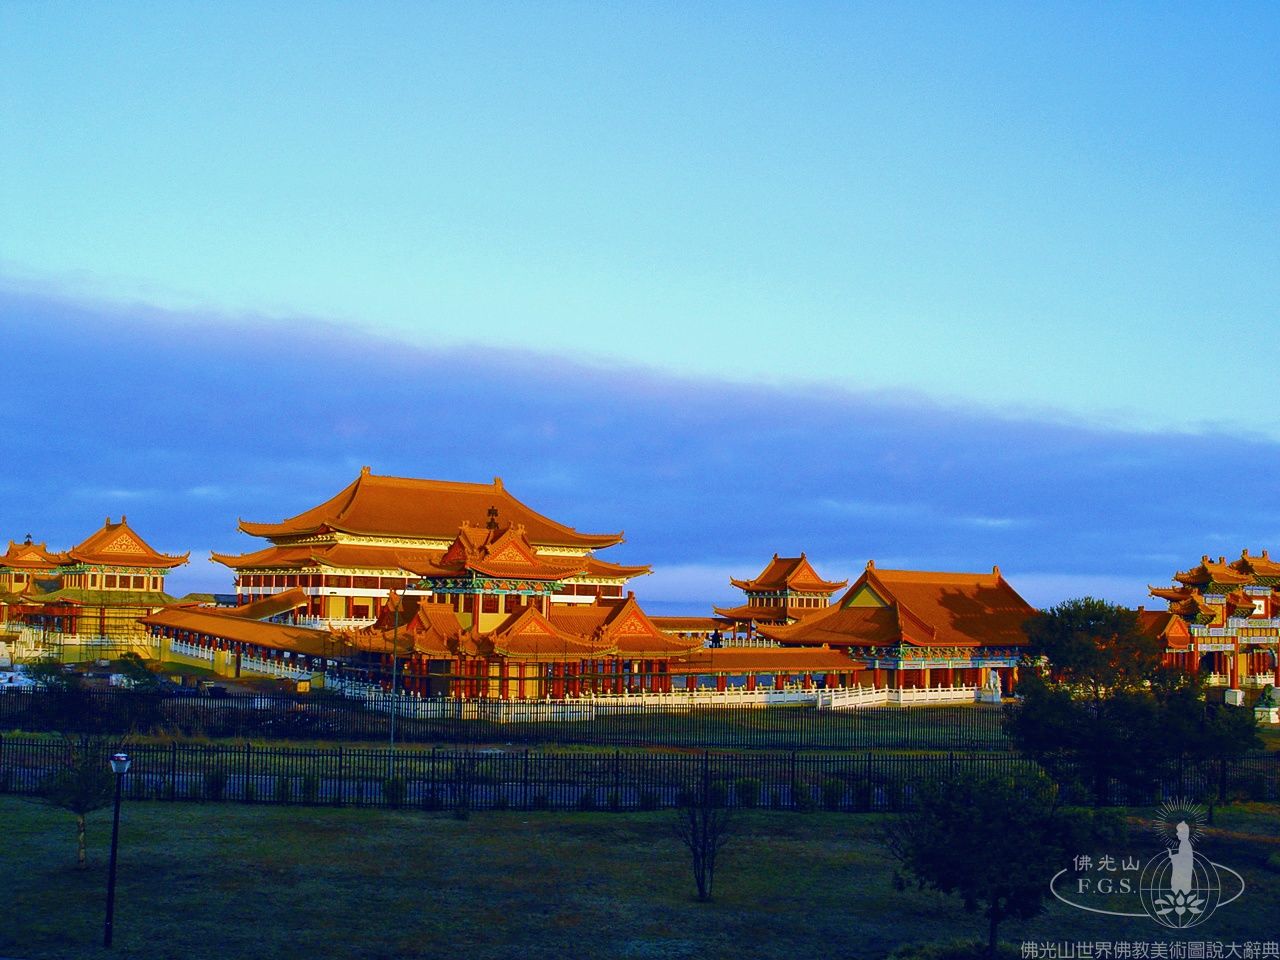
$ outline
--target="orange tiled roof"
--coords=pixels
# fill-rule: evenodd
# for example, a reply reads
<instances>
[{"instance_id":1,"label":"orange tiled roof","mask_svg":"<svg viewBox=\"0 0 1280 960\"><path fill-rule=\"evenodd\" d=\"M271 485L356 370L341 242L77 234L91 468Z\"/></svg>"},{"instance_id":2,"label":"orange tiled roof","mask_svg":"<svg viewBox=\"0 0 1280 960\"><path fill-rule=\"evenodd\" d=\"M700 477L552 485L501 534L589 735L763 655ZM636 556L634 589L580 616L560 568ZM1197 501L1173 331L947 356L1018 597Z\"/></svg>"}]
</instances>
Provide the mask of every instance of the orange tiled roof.
<instances>
[{"instance_id":1,"label":"orange tiled roof","mask_svg":"<svg viewBox=\"0 0 1280 960\"><path fill-rule=\"evenodd\" d=\"M328 531L429 539L451 539L463 522L482 527L490 517L490 508L496 508L499 523L523 523L531 541L537 544L591 548L605 547L621 542L622 534L585 534L537 513L506 491L498 477L490 484L483 484L378 476L365 467L354 481L334 497L298 515L278 523L240 522L240 529L256 537L285 538Z\"/></svg>"},{"instance_id":2,"label":"orange tiled roof","mask_svg":"<svg viewBox=\"0 0 1280 960\"><path fill-rule=\"evenodd\" d=\"M1173 611L1149 611L1139 607L1137 614L1138 631L1147 636L1164 640L1167 646L1174 649L1184 649L1189 645L1191 638L1190 629L1184 620Z\"/></svg>"},{"instance_id":3,"label":"orange tiled roof","mask_svg":"<svg viewBox=\"0 0 1280 960\"><path fill-rule=\"evenodd\" d=\"M277 569L314 569L318 568L380 570L401 570L412 573L432 565L443 555L442 551L383 546L338 543L334 544L274 545L255 552L239 555L212 553L211 560L236 570Z\"/></svg>"},{"instance_id":4,"label":"orange tiled roof","mask_svg":"<svg viewBox=\"0 0 1280 960\"><path fill-rule=\"evenodd\" d=\"M414 653L434 659L450 659L458 654L463 631L457 616L451 608L416 595L403 596L392 592L374 624L361 630L344 631L342 637L355 648L369 652L409 654Z\"/></svg>"},{"instance_id":5,"label":"orange tiled roof","mask_svg":"<svg viewBox=\"0 0 1280 960\"><path fill-rule=\"evenodd\" d=\"M601 639L615 645L620 656L632 658L665 657L685 654L701 645L701 639L682 639L665 632L656 625L641 608L631 593L621 604L599 605L552 605L549 619L554 625L576 635Z\"/></svg>"},{"instance_id":6,"label":"orange tiled roof","mask_svg":"<svg viewBox=\"0 0 1280 960\"><path fill-rule=\"evenodd\" d=\"M7 551L0 558L0 567L20 571L34 571L38 572L51 571L58 567L62 559L61 555L49 551L44 543L34 543L29 540L23 543L16 543L10 539Z\"/></svg>"},{"instance_id":7,"label":"orange tiled roof","mask_svg":"<svg viewBox=\"0 0 1280 960\"><path fill-rule=\"evenodd\" d=\"M1180 602L1189 599L1192 595L1191 589L1186 587L1158 588L1149 586L1149 595L1172 602Z\"/></svg>"},{"instance_id":8,"label":"orange tiled roof","mask_svg":"<svg viewBox=\"0 0 1280 960\"><path fill-rule=\"evenodd\" d=\"M279 593L269 595L255 601L232 608L227 608L226 613L233 616L256 620L263 620L304 607L308 604L309 599L304 590L295 587Z\"/></svg>"},{"instance_id":9,"label":"orange tiled roof","mask_svg":"<svg viewBox=\"0 0 1280 960\"><path fill-rule=\"evenodd\" d=\"M788 620L798 620L821 611L825 608L803 607L794 605L776 606L751 603L730 608L712 608L718 616L737 622L780 622Z\"/></svg>"},{"instance_id":10,"label":"orange tiled roof","mask_svg":"<svg viewBox=\"0 0 1280 960\"><path fill-rule=\"evenodd\" d=\"M608 656L618 652L616 646L606 639L581 635L559 627L533 607L529 607L512 614L486 637L494 653L516 660L551 661Z\"/></svg>"},{"instance_id":11,"label":"orange tiled roof","mask_svg":"<svg viewBox=\"0 0 1280 960\"><path fill-rule=\"evenodd\" d=\"M651 622L665 632L677 633L684 632L711 633L730 629L733 625L732 621L719 617L649 616Z\"/></svg>"},{"instance_id":12,"label":"orange tiled roof","mask_svg":"<svg viewBox=\"0 0 1280 960\"><path fill-rule=\"evenodd\" d=\"M803 552L797 558L780 558L776 553L760 574L749 580L729 579L732 585L746 591L755 592L776 591L786 589L802 592L819 592L832 593L846 585L847 581L827 581L819 577Z\"/></svg>"},{"instance_id":13,"label":"orange tiled roof","mask_svg":"<svg viewBox=\"0 0 1280 960\"><path fill-rule=\"evenodd\" d=\"M538 555L526 538L523 526L513 525L501 530L472 527L464 523L449 548L432 563L413 572L426 579L456 577L468 572L499 579L547 581L563 580L583 573L586 567L580 558L545 557Z\"/></svg>"},{"instance_id":14,"label":"orange tiled roof","mask_svg":"<svg viewBox=\"0 0 1280 960\"><path fill-rule=\"evenodd\" d=\"M785 643L878 646L901 642L925 646L1019 646L1027 643L1022 626L1036 612L1003 578L996 567L991 574L949 573L877 569L869 562L866 571L835 604L787 627L763 627L760 633ZM886 606L850 606L865 586L875 593Z\"/></svg>"},{"instance_id":15,"label":"orange tiled roof","mask_svg":"<svg viewBox=\"0 0 1280 960\"><path fill-rule=\"evenodd\" d=\"M1241 558L1229 565L1234 569L1242 573L1258 577L1275 578L1280 577L1280 564L1271 560L1268 550L1264 549L1259 557L1251 556L1247 549L1242 551Z\"/></svg>"},{"instance_id":16,"label":"orange tiled roof","mask_svg":"<svg viewBox=\"0 0 1280 960\"><path fill-rule=\"evenodd\" d=\"M150 626L164 626L230 641L251 644L270 649L286 651L311 656L337 655L334 637L326 631L312 630L294 626L259 621L235 616L209 608L169 606L141 618L137 621Z\"/></svg>"},{"instance_id":17,"label":"orange tiled roof","mask_svg":"<svg viewBox=\"0 0 1280 960\"><path fill-rule=\"evenodd\" d=\"M103 566L149 568L173 568L188 563L189 552L182 555L168 555L157 552L138 536L127 523L127 518L122 516L118 523L112 523L109 516L102 528L64 554L64 563L78 563Z\"/></svg>"},{"instance_id":18,"label":"orange tiled roof","mask_svg":"<svg viewBox=\"0 0 1280 960\"><path fill-rule=\"evenodd\" d=\"M1206 554L1199 565L1187 571L1181 571L1175 574L1173 579L1181 583L1192 586L1203 586L1210 583L1231 584L1243 584L1251 582L1252 577L1233 568L1226 563L1225 557L1220 557L1215 564Z\"/></svg>"},{"instance_id":19,"label":"orange tiled roof","mask_svg":"<svg viewBox=\"0 0 1280 960\"><path fill-rule=\"evenodd\" d=\"M599 577L604 578L616 578L631 579L652 573L652 567L648 565L622 565L599 560L592 556L583 558L585 569L582 575L589 578Z\"/></svg>"},{"instance_id":20,"label":"orange tiled roof","mask_svg":"<svg viewBox=\"0 0 1280 960\"><path fill-rule=\"evenodd\" d=\"M670 663L671 674L791 672L851 672L863 669L862 665L851 659L846 652L822 647L788 647L784 648L705 648L694 651L686 658Z\"/></svg>"}]
</instances>

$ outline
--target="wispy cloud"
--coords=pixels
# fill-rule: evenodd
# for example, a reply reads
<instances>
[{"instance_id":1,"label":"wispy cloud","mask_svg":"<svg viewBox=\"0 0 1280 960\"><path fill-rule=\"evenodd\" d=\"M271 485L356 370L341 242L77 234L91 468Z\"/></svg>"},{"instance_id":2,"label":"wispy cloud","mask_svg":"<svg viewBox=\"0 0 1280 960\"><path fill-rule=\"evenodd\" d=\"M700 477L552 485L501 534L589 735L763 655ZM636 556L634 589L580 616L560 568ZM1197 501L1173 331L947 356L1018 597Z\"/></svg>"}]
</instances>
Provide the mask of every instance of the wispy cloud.
<instances>
[{"instance_id":1,"label":"wispy cloud","mask_svg":"<svg viewBox=\"0 0 1280 960\"><path fill-rule=\"evenodd\" d=\"M1232 436L1124 432L949 408L933 400L881 392L806 391L671 377L640 369L580 365L559 357L509 351L415 348L310 322L264 328L226 318L95 306L29 294L0 294L0 316L10 349L32 368L60 370L58 401L46 405L38 443L6 421L6 449L22 451L20 484L11 476L0 538L29 532L60 547L79 540L127 502L130 521L161 550L245 551L260 545L236 530L236 519L272 520L290 516L338 491L366 463L381 473L486 481L496 475L536 509L586 531L626 531L627 542L609 551L610 559L656 566L635 588L662 604L734 599L726 578L755 574L774 552L814 556L834 579L854 578L869 558L885 566L1028 572L1026 592L1048 602L1054 590L1079 592L1094 584L1131 603L1203 555L1280 546L1280 515L1266 509L1280 465L1280 443ZM214 565L196 564L209 589L228 590L231 576ZM1249 463L1249 470L1216 470L1221 463Z\"/></svg>"}]
</instances>

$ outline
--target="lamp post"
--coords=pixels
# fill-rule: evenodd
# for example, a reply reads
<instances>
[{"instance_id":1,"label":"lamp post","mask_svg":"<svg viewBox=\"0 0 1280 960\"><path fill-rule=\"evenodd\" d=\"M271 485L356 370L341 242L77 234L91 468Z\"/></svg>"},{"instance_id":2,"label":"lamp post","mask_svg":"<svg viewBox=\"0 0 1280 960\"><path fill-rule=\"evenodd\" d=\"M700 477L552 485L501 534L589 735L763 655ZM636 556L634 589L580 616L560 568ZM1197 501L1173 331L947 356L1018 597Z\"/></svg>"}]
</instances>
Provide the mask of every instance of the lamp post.
<instances>
[{"instance_id":1,"label":"lamp post","mask_svg":"<svg viewBox=\"0 0 1280 960\"><path fill-rule=\"evenodd\" d=\"M110 764L116 779L114 797L114 813L109 865L106 914L103 938L103 947L108 948L112 946L114 904L119 825L123 778L130 766L130 759L126 754L118 753L111 756Z\"/></svg>"},{"instance_id":2,"label":"lamp post","mask_svg":"<svg viewBox=\"0 0 1280 960\"><path fill-rule=\"evenodd\" d=\"M397 709L398 679L397 661L398 657L398 633L401 611L406 584L396 599L393 626L392 651L391 674L392 674L390 731L388 765L388 779L394 778L395 772L395 766L394 762Z\"/></svg>"}]
</instances>

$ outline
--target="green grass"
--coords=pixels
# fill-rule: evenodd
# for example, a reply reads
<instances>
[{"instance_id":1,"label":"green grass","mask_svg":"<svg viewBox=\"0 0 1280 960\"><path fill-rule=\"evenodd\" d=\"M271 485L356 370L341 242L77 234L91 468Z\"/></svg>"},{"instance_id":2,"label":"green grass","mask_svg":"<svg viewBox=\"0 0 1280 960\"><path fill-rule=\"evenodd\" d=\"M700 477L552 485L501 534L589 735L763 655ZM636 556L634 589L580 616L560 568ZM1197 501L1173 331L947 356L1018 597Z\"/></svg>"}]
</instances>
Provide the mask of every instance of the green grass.
<instances>
[{"instance_id":1,"label":"green grass","mask_svg":"<svg viewBox=\"0 0 1280 960\"><path fill-rule=\"evenodd\" d=\"M696 903L684 853L671 834L672 814L482 813L462 823L445 814L293 808L258 808L127 803L123 815L115 948L109 955L100 945L110 811L90 816L90 870L75 870L73 821L67 814L10 798L0 798L0 814L6 826L0 885L0 956L31 958L295 957L356 958L464 956L471 958L709 958L882 957L904 942L979 938L983 924L950 897L891 886L892 866L877 839L883 820L867 815L751 813L739 815L739 833L725 850L712 904ZM1267 855L1279 848L1277 807L1243 805L1221 809L1211 839L1214 858L1242 872L1249 886L1243 898L1217 912L1191 939L1237 941L1275 939L1273 919L1280 908L1280 876L1264 868ZM1057 904L1038 920L1007 925L1007 940L1169 940L1153 922L1088 915ZM1150 839L1138 831L1134 843L1149 848Z\"/></svg>"}]
</instances>

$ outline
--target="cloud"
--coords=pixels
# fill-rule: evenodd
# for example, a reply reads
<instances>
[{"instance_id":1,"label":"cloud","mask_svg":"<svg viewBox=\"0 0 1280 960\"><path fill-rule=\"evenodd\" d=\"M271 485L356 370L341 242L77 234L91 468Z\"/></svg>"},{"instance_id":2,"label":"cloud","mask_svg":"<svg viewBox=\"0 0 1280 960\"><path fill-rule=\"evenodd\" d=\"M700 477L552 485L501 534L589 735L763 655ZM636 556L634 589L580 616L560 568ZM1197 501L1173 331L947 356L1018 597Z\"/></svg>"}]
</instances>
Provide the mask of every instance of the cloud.
<instances>
[{"instance_id":1,"label":"cloud","mask_svg":"<svg viewBox=\"0 0 1280 960\"><path fill-rule=\"evenodd\" d=\"M626 542L606 555L620 562L653 564L659 573L635 582L639 596L701 610L724 596L726 576L753 576L773 553L810 555L828 578L854 578L869 558L884 566L976 570L1028 571L1031 592L1048 602L1100 582L1129 603L1202 556L1280 545L1280 520L1271 479L1280 469L1280 445L1263 439L1224 435L1110 431L1057 419L1016 418L897 393L791 389L676 377L638 367L585 365L566 357L481 347L426 349L309 320L255 326L253 319L90 304L39 294L0 291L0 317L10 354L44 388L38 422L8 417L0 429L12 459L0 538L30 532L61 548L79 541L128 498L130 522L160 550L242 552L261 544L237 532L236 520L281 520L333 495L366 463L379 473L482 481L498 475L530 506L588 532L626 531ZM195 563L210 590L230 590L229 571Z\"/></svg>"}]
</instances>

